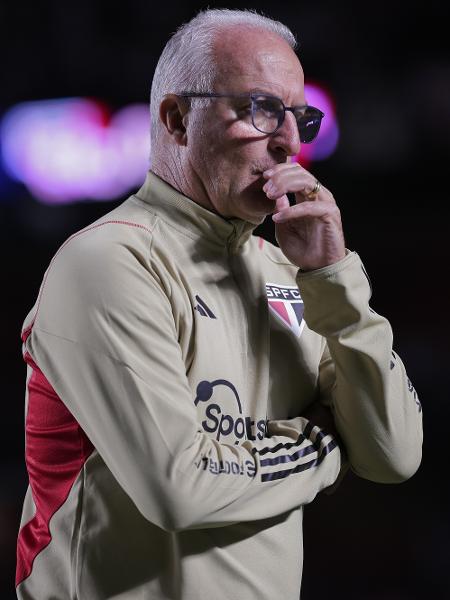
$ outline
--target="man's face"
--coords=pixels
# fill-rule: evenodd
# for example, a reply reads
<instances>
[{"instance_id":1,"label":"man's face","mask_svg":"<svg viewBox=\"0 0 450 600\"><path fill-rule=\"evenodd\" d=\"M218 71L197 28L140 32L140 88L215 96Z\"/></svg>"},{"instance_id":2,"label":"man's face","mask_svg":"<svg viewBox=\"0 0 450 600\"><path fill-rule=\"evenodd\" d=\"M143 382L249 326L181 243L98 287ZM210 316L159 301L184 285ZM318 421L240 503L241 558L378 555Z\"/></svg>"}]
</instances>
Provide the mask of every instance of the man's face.
<instances>
[{"instance_id":1,"label":"man's face","mask_svg":"<svg viewBox=\"0 0 450 600\"><path fill-rule=\"evenodd\" d=\"M285 162L300 151L300 142L296 122L292 113L287 112L282 126L273 134L269 135L261 133L253 127L249 109L250 100L221 98L208 100L206 106L199 105L199 101L194 99L187 120L187 158L195 178L211 208L224 217L236 217L258 224L275 209L275 201L269 199L261 189L265 182L261 173L276 164ZM279 97L288 106L305 104L303 72L299 60L286 41L273 34L252 28L241 27L224 30L218 37L215 47L219 68L219 74L212 92L239 94L255 91Z\"/></svg>"}]
</instances>

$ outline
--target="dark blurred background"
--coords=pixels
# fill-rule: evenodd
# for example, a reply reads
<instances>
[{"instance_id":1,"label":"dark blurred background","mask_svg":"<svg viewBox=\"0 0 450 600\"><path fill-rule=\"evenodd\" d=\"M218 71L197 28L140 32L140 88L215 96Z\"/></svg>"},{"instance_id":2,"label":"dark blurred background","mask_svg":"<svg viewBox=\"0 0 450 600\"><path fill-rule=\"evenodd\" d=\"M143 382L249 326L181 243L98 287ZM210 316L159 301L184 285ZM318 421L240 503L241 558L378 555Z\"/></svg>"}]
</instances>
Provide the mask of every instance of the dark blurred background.
<instances>
[{"instance_id":1,"label":"dark blurred background","mask_svg":"<svg viewBox=\"0 0 450 600\"><path fill-rule=\"evenodd\" d=\"M311 2L228 2L226 8L254 8L286 23L298 36L306 80L325 87L333 99L340 135L335 151L322 160L311 160L307 167L333 192L342 211L348 247L359 252L371 277L374 291L371 306L390 320L394 331L394 347L403 359L423 404L425 433L423 464L414 478L400 485L380 485L349 476L334 495L320 497L305 510L305 557L302 599L408 600L450 597L448 541L450 534L448 470L446 460L450 406L447 384L448 374L447 273L450 125L450 67L449 18L447 3L432 0L417 4L379 1L375 3L317 1ZM135 0L119 3L109 0L43 0L35 2L1 0L0 9L0 53L1 57L0 120L19 102L84 97L105 107L105 118L124 107L147 102L153 70L169 34L207 4L174 0L166 3ZM15 543L27 480L23 457L24 393L25 367L21 360L20 327L34 301L45 269L62 240L109 210L130 194L125 189L120 197L59 202L57 195L44 200L8 173L4 151L0 169L0 252L3 257L2 330L5 336L1 349L4 413L0 449L0 599L14 598ZM273 230L268 223L259 232L273 240ZM225 4L209 1L208 6L223 8Z\"/></svg>"}]
</instances>

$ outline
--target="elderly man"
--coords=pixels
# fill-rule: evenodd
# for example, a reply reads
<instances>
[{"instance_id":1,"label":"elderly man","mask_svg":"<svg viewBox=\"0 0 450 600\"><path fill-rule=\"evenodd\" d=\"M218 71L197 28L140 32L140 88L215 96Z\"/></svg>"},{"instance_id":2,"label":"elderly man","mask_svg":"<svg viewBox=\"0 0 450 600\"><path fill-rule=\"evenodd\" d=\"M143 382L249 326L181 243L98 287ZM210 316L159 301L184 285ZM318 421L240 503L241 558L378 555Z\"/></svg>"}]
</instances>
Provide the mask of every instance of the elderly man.
<instances>
[{"instance_id":1,"label":"elderly man","mask_svg":"<svg viewBox=\"0 0 450 600\"><path fill-rule=\"evenodd\" d=\"M369 308L370 286L359 256L345 248L340 216L332 193L290 158L317 135L323 113L306 103L302 71L291 32L279 23L250 12L215 10L200 13L170 39L157 65L152 88L152 168L142 188L112 212L67 240L56 254L45 275L36 305L26 319L23 334L27 376L26 456L30 480L18 543L17 586L19 598L231 600L298 599L302 568L302 508L322 490L333 485L347 462L359 476L378 482L399 482L413 475L421 460L421 405L393 348L389 323ZM267 215L273 215L280 249L251 234ZM286 193L295 193L296 203L290 206Z\"/></svg>"}]
</instances>

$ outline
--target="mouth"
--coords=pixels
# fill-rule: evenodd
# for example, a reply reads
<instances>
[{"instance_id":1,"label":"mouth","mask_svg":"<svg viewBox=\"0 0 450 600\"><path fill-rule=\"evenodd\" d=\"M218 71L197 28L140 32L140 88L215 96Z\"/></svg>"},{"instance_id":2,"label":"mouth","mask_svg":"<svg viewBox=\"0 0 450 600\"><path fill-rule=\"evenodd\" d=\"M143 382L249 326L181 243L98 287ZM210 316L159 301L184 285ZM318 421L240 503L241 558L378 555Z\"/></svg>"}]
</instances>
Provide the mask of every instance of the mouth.
<instances>
[{"instance_id":1,"label":"mouth","mask_svg":"<svg viewBox=\"0 0 450 600\"><path fill-rule=\"evenodd\" d=\"M258 172L252 172L252 175L257 176L252 181L249 187L254 190L260 192L265 184L266 183L266 179L262 176L262 172L260 171Z\"/></svg>"},{"instance_id":2,"label":"mouth","mask_svg":"<svg viewBox=\"0 0 450 600\"><path fill-rule=\"evenodd\" d=\"M268 198L266 194L263 189L263 187L267 181L262 175L262 172L260 172L258 177L251 182L246 188L246 191L252 194L255 201L261 202L265 205L271 205L275 203L275 200Z\"/></svg>"},{"instance_id":3,"label":"mouth","mask_svg":"<svg viewBox=\"0 0 450 600\"><path fill-rule=\"evenodd\" d=\"M252 174L255 175L262 176L263 172L271 168L276 165L266 165L268 166L258 167L253 167L251 171Z\"/></svg>"},{"instance_id":4,"label":"mouth","mask_svg":"<svg viewBox=\"0 0 450 600\"><path fill-rule=\"evenodd\" d=\"M274 202L268 198L262 188L266 184L267 180L263 175L264 172L269 169L274 167L277 163L271 164L257 163L251 167L250 172L252 176L252 182L247 186L247 190L251 192L256 192L259 197L262 193L265 202Z\"/></svg>"}]
</instances>

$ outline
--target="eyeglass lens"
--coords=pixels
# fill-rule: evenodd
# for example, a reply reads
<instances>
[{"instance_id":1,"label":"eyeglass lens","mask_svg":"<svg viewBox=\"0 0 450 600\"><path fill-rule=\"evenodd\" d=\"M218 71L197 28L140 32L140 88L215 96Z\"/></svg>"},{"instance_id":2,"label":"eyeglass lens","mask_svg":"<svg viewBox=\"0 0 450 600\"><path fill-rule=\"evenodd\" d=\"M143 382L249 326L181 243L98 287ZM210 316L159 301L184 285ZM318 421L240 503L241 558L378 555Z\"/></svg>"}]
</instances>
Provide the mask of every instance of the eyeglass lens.
<instances>
[{"instance_id":1,"label":"eyeglass lens","mask_svg":"<svg viewBox=\"0 0 450 600\"><path fill-rule=\"evenodd\" d=\"M285 117L284 107L281 101L276 98L261 96L252 97L252 114L254 127L263 133L269 134L274 132L282 123ZM321 126L322 113L316 108L307 106L294 110L294 114L297 121L300 138L301 143L310 143L317 135Z\"/></svg>"}]
</instances>

